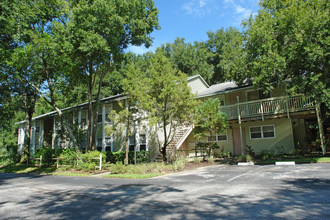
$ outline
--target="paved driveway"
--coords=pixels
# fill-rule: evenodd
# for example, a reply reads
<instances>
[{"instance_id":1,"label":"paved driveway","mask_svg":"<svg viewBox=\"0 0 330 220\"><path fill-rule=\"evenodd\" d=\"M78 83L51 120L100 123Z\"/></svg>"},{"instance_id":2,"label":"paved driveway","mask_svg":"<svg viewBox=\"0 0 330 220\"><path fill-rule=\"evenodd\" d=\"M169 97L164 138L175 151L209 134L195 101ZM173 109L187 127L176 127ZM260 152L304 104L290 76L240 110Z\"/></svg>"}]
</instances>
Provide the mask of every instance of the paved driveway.
<instances>
[{"instance_id":1,"label":"paved driveway","mask_svg":"<svg viewBox=\"0 0 330 220\"><path fill-rule=\"evenodd\" d=\"M307 165L285 166L272 166L274 165L245 167L231 166L215 166L144 180L102 179L104 178L88 177L40 176L34 175L0 174L0 219L138 219L286 219L330 219L330 164L309 164Z\"/></svg>"}]
</instances>

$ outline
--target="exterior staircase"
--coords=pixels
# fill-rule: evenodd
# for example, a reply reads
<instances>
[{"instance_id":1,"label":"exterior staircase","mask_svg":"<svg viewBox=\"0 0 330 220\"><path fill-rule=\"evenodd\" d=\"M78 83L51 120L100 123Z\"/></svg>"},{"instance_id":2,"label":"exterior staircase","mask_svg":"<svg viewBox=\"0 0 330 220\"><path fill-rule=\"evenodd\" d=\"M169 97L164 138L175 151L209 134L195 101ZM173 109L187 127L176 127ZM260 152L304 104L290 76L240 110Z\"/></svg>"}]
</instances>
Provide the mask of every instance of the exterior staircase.
<instances>
[{"instance_id":1,"label":"exterior staircase","mask_svg":"<svg viewBox=\"0 0 330 220\"><path fill-rule=\"evenodd\" d=\"M184 142L192 131L194 126L190 124L184 124L180 126L179 126L173 138L173 139L167 147L166 149L167 161L168 162L170 162L175 154L177 149L179 149ZM154 160L154 161L158 162L162 162L163 160L163 156L160 151L157 156Z\"/></svg>"}]
</instances>

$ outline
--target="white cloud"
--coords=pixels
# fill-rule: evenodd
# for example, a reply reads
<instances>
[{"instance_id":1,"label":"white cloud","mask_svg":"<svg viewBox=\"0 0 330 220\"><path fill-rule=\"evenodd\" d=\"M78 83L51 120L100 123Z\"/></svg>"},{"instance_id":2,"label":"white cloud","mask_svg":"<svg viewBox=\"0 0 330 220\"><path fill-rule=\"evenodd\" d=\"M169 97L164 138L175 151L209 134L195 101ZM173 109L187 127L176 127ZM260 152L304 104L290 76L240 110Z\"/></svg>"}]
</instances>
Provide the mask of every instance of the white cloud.
<instances>
[{"instance_id":1,"label":"white cloud","mask_svg":"<svg viewBox=\"0 0 330 220\"><path fill-rule=\"evenodd\" d=\"M227 9L232 9L234 13L235 20L233 21L236 25L237 24L241 23L241 21L248 18L251 14L254 15L255 15L255 13L251 7L252 5L255 6L255 0L247 0L243 1L239 0L223 0L224 3L223 8L229 10Z\"/></svg>"},{"instance_id":2,"label":"white cloud","mask_svg":"<svg viewBox=\"0 0 330 220\"><path fill-rule=\"evenodd\" d=\"M216 10L217 8L216 2L213 0L190 0L190 1L182 5L182 9L188 14L199 17L201 17L207 14L209 14Z\"/></svg>"}]
</instances>

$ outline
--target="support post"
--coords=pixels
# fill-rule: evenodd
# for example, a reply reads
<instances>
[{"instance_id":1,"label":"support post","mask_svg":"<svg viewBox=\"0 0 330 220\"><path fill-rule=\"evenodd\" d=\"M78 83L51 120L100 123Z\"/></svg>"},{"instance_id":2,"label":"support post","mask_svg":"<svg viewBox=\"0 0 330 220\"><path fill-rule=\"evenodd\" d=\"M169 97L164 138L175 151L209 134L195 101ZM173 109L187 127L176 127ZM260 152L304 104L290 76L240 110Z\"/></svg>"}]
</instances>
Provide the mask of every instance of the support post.
<instances>
[{"instance_id":1,"label":"support post","mask_svg":"<svg viewBox=\"0 0 330 220\"><path fill-rule=\"evenodd\" d=\"M102 107L102 151L105 152L106 145L105 132L105 119L106 121L105 117L106 117L105 111L106 113L105 104L103 104Z\"/></svg>"},{"instance_id":2,"label":"support post","mask_svg":"<svg viewBox=\"0 0 330 220\"><path fill-rule=\"evenodd\" d=\"M81 129L81 110L79 110L78 115L78 128Z\"/></svg>"},{"instance_id":3,"label":"support post","mask_svg":"<svg viewBox=\"0 0 330 220\"><path fill-rule=\"evenodd\" d=\"M287 97L286 100L287 116L289 118L290 118L289 109L289 97Z\"/></svg>"},{"instance_id":4,"label":"support post","mask_svg":"<svg viewBox=\"0 0 330 220\"><path fill-rule=\"evenodd\" d=\"M32 124L30 136L31 153L31 155L34 155L35 151L35 140L36 134L35 136L36 132L36 121L34 120Z\"/></svg>"},{"instance_id":5,"label":"support post","mask_svg":"<svg viewBox=\"0 0 330 220\"><path fill-rule=\"evenodd\" d=\"M149 125L147 120L146 131L146 150L148 153L149 161L150 163L150 157L149 142Z\"/></svg>"},{"instance_id":6,"label":"support post","mask_svg":"<svg viewBox=\"0 0 330 220\"><path fill-rule=\"evenodd\" d=\"M44 143L43 144L44 140L44 119L41 119L40 122L39 135L40 133L39 142L39 146L43 147Z\"/></svg>"},{"instance_id":7,"label":"support post","mask_svg":"<svg viewBox=\"0 0 330 220\"><path fill-rule=\"evenodd\" d=\"M244 155L244 149L243 142L242 131L241 118L239 106L239 96L237 96L237 106L238 118L240 133L240 140L241 150L241 154Z\"/></svg>"},{"instance_id":8,"label":"support post","mask_svg":"<svg viewBox=\"0 0 330 220\"><path fill-rule=\"evenodd\" d=\"M100 154L99 170L101 171L102 169L102 154Z\"/></svg>"},{"instance_id":9,"label":"support post","mask_svg":"<svg viewBox=\"0 0 330 220\"><path fill-rule=\"evenodd\" d=\"M323 156L326 152L326 151L324 143L324 132L321 118L320 105L319 103L316 103L316 112L318 124L320 138L322 150Z\"/></svg>"},{"instance_id":10,"label":"support post","mask_svg":"<svg viewBox=\"0 0 330 220\"><path fill-rule=\"evenodd\" d=\"M114 134L111 134L111 143L110 141L111 147L111 152L113 152L114 151L113 146L114 148L113 144L114 140ZM111 103L110 108L110 112L112 112L113 108L113 103ZM111 127L113 127L113 120L111 120ZM112 115L111 116L112 118Z\"/></svg>"},{"instance_id":11,"label":"support post","mask_svg":"<svg viewBox=\"0 0 330 220\"><path fill-rule=\"evenodd\" d=\"M261 109L262 121L264 121L264 115L263 104L261 100L260 103Z\"/></svg>"},{"instance_id":12,"label":"support post","mask_svg":"<svg viewBox=\"0 0 330 220\"><path fill-rule=\"evenodd\" d=\"M39 168L43 167L42 166L42 155L40 155L40 159Z\"/></svg>"}]
</instances>

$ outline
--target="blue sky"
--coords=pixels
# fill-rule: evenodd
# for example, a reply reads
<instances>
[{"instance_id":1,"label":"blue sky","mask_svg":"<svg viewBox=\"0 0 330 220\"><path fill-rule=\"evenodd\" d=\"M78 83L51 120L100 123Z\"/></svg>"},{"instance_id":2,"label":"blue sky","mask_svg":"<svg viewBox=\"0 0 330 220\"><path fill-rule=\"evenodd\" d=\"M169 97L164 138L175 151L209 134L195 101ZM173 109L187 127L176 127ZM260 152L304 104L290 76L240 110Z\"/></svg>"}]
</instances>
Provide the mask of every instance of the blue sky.
<instances>
[{"instance_id":1,"label":"blue sky","mask_svg":"<svg viewBox=\"0 0 330 220\"><path fill-rule=\"evenodd\" d=\"M202 41L207 40L207 31L215 31L221 28L235 27L241 29L240 25L242 20L249 17L252 14L256 14L259 8L258 4L259 0L154 0L155 4L159 11L159 22L162 30L157 30L152 33L153 41L153 45L148 49L143 46L140 47L132 46L127 49L130 51L139 54L149 51L154 51L156 47L168 42L173 42L176 37L186 38L186 42Z\"/></svg>"}]
</instances>

